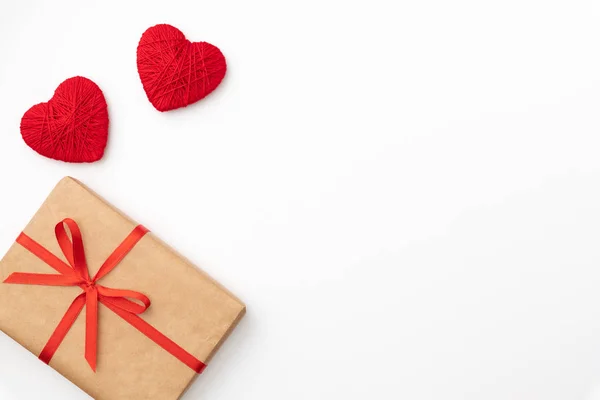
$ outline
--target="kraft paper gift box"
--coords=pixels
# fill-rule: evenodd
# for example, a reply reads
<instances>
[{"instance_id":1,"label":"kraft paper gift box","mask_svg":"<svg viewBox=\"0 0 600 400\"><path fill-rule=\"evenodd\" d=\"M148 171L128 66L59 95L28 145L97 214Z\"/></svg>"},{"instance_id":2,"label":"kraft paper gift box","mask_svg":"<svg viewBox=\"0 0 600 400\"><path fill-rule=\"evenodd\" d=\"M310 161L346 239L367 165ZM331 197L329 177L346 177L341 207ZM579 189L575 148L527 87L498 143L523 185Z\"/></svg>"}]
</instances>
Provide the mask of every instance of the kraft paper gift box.
<instances>
[{"instance_id":1,"label":"kraft paper gift box","mask_svg":"<svg viewBox=\"0 0 600 400\"><path fill-rule=\"evenodd\" d=\"M220 285L142 227L108 204L84 185L72 178L64 178L58 184L0 263L0 329L97 400L174 400L179 398L208 362L245 312L244 304ZM100 279L94 280L101 267ZM148 298L152 304L145 310ZM85 263L89 272L84 271Z\"/></svg>"}]
</instances>

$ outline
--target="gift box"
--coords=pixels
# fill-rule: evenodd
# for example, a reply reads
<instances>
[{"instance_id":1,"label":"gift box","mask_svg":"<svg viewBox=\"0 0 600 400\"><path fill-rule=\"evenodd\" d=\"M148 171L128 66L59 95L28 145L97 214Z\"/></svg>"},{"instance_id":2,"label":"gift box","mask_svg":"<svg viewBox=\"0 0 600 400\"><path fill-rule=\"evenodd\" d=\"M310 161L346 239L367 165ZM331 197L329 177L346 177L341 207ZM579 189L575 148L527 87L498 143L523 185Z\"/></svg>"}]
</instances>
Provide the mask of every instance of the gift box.
<instances>
[{"instance_id":1,"label":"gift box","mask_svg":"<svg viewBox=\"0 0 600 400\"><path fill-rule=\"evenodd\" d=\"M0 329L97 400L177 400L205 366L245 312L245 305L228 291L165 244L145 228L127 217L75 179L65 177L58 184L0 263Z\"/></svg>"}]
</instances>

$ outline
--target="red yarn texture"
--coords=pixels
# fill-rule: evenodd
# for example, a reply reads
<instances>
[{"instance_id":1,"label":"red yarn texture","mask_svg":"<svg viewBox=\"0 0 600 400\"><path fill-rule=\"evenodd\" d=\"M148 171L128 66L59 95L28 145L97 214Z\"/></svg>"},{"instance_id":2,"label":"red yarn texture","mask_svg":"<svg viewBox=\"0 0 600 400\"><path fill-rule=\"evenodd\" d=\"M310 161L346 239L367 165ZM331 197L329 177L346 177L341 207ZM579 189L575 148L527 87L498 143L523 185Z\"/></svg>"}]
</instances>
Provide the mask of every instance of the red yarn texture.
<instances>
[{"instance_id":1,"label":"red yarn texture","mask_svg":"<svg viewBox=\"0 0 600 400\"><path fill-rule=\"evenodd\" d=\"M226 73L226 62L224 56L218 48L206 42L190 42L181 31L171 25L161 24L147 29L142 36L137 49L137 67L144 89L149 100L158 111L167 111L186 106L200 100L209 94L220 84Z\"/></svg>"},{"instance_id":2,"label":"red yarn texture","mask_svg":"<svg viewBox=\"0 0 600 400\"><path fill-rule=\"evenodd\" d=\"M21 134L26 144L41 155L61 161L77 163L97 161L102 158L107 142L109 121L106 101L100 88L92 81L86 78L77 76L66 80L58 86L52 98L46 103L42 103L32 106L23 116L21 122Z\"/></svg>"}]
</instances>

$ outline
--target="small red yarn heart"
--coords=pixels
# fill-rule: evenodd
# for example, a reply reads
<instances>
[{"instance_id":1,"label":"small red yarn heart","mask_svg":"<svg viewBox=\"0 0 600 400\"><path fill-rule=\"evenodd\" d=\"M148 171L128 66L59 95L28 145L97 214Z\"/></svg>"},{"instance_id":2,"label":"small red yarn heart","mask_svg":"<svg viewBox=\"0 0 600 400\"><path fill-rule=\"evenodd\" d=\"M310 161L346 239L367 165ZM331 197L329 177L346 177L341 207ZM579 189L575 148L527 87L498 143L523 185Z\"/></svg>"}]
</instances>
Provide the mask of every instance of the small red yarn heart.
<instances>
[{"instance_id":1,"label":"small red yarn heart","mask_svg":"<svg viewBox=\"0 0 600 400\"><path fill-rule=\"evenodd\" d=\"M103 94L99 87L92 81L86 78L78 76L67 79L58 86L53 96L48 102L35 105L24 114L21 121L21 134L26 144L40 154L46 157L62 161L77 163L97 161L103 157L108 137L108 116L107 105Z\"/></svg>"},{"instance_id":2,"label":"small red yarn heart","mask_svg":"<svg viewBox=\"0 0 600 400\"><path fill-rule=\"evenodd\" d=\"M219 49L215 46L206 42L190 42L181 31L171 25L159 24L146 30L140 40L137 50L137 62L138 72L148 99L156 109L162 112L186 106L200 100L208 95L220 84L226 73L226 63L225 58Z\"/></svg>"}]
</instances>

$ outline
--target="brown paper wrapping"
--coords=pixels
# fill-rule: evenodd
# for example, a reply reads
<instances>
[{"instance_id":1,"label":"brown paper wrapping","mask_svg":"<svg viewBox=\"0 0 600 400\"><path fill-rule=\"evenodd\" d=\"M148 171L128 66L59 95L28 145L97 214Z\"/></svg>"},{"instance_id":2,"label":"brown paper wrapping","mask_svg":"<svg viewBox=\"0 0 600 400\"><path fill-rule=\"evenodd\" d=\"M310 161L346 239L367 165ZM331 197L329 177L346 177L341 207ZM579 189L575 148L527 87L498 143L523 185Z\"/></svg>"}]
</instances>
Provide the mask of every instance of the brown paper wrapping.
<instances>
[{"instance_id":1,"label":"brown paper wrapping","mask_svg":"<svg viewBox=\"0 0 600 400\"><path fill-rule=\"evenodd\" d=\"M103 286L139 291L151 298L152 306L140 317L206 364L245 312L244 304L212 279L150 233L145 236L115 269L99 281ZM97 373L91 370L84 357L85 317L84 309L49 364L52 367L97 400L177 400L196 376L195 372L101 304L99 316ZM54 233L54 225L68 216L77 222L82 232L90 276L94 275L105 260L137 224L111 206L81 183L72 178L64 178L59 183L24 230L26 234L57 256L66 261L57 243ZM0 329L37 356L41 351L70 304L81 291L79 287L55 287L0 283ZM16 242L0 262L0 282L14 272L58 273Z\"/></svg>"}]
</instances>

